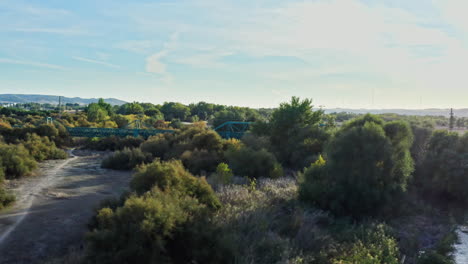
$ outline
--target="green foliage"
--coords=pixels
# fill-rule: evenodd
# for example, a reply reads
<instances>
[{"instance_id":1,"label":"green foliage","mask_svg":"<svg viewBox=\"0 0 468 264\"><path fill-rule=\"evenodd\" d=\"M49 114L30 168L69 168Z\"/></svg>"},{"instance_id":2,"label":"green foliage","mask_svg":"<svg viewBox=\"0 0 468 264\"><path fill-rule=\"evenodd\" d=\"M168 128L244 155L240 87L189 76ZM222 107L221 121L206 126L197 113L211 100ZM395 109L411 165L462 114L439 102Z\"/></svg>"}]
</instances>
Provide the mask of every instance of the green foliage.
<instances>
[{"instance_id":1,"label":"green foliage","mask_svg":"<svg viewBox=\"0 0 468 264\"><path fill-rule=\"evenodd\" d=\"M152 107L152 108L145 110L144 113L145 115L156 119L157 120L164 120L164 116L161 111L157 108L156 107Z\"/></svg>"},{"instance_id":2,"label":"green foliage","mask_svg":"<svg viewBox=\"0 0 468 264\"><path fill-rule=\"evenodd\" d=\"M21 144L14 145L10 144L0 144L0 162L2 165L4 174L7 179L18 178L22 176L28 175L37 167L37 163L26 148Z\"/></svg>"},{"instance_id":3,"label":"green foliage","mask_svg":"<svg viewBox=\"0 0 468 264\"><path fill-rule=\"evenodd\" d=\"M400 263L398 259L399 253L396 241L385 233L384 227L381 225L365 230L356 241L349 244L347 249L338 257L334 258L332 261L333 264L379 264L383 263L388 264L398 264Z\"/></svg>"},{"instance_id":4,"label":"green foliage","mask_svg":"<svg viewBox=\"0 0 468 264\"><path fill-rule=\"evenodd\" d=\"M214 184L219 185L217 184L225 185L231 183L233 178L233 173L232 171L226 163L219 163L216 169L216 172L211 175L210 178L213 182Z\"/></svg>"},{"instance_id":5,"label":"green foliage","mask_svg":"<svg viewBox=\"0 0 468 264\"><path fill-rule=\"evenodd\" d=\"M417 264L455 264L453 252L454 250L454 244L457 243L458 238L454 229L452 231L443 237L438 243L435 248L424 253L419 256L417 260Z\"/></svg>"},{"instance_id":6,"label":"green foliage","mask_svg":"<svg viewBox=\"0 0 468 264\"><path fill-rule=\"evenodd\" d=\"M427 151L421 169L417 175L418 177L417 182L422 188L425 193L435 198L441 198L447 200L454 200L460 202L464 202L468 201L468 195L466 191L468 187L468 169L466 165L468 161L468 133L461 137L458 134L445 131L435 131L428 144Z\"/></svg>"},{"instance_id":7,"label":"green foliage","mask_svg":"<svg viewBox=\"0 0 468 264\"><path fill-rule=\"evenodd\" d=\"M215 132L201 125L184 128L173 134L157 135L150 138L140 146L144 152L150 153L153 157L163 159L161 160L181 159L186 167L193 173L197 174L213 172L218 164L223 161L223 150L225 147L225 141Z\"/></svg>"},{"instance_id":8,"label":"green foliage","mask_svg":"<svg viewBox=\"0 0 468 264\"><path fill-rule=\"evenodd\" d=\"M190 115L190 108L180 103L169 102L165 102L167 103L164 103L160 110L163 113L166 120L171 121L174 119L178 119L184 121L188 120L187 119Z\"/></svg>"},{"instance_id":9,"label":"green foliage","mask_svg":"<svg viewBox=\"0 0 468 264\"><path fill-rule=\"evenodd\" d=\"M385 125L383 121L374 116L366 115L345 125L331 142L327 152L327 163L318 162L303 172L300 193L302 199L322 208L331 210L334 214L358 217L376 214L383 208L393 202L406 190L407 183L413 169L413 164L409 151L412 141L411 131L406 124L398 123L389 123Z\"/></svg>"},{"instance_id":10,"label":"green foliage","mask_svg":"<svg viewBox=\"0 0 468 264\"><path fill-rule=\"evenodd\" d=\"M279 108L274 111L271 117L268 127L271 143L279 160L283 165L297 169L301 169L310 164L323 150L324 143L328 140L329 134L327 130L318 127L319 123L323 117L323 110L313 111L312 101L308 99L302 100L294 96L289 103L282 103ZM257 126L253 131L260 131L268 130L265 128L262 129Z\"/></svg>"},{"instance_id":11,"label":"green foliage","mask_svg":"<svg viewBox=\"0 0 468 264\"><path fill-rule=\"evenodd\" d=\"M140 147L143 152L150 153L153 157L157 157L161 158L164 157L164 154L169 151L171 142L168 140L164 134L158 134L156 135L149 138L149 139L142 143Z\"/></svg>"},{"instance_id":12,"label":"green foliage","mask_svg":"<svg viewBox=\"0 0 468 264\"><path fill-rule=\"evenodd\" d=\"M102 161L102 167L105 168L119 170L129 170L134 168L139 165L150 161L150 155L141 151L139 148L125 148L121 151L117 151L113 154Z\"/></svg>"},{"instance_id":13,"label":"green foliage","mask_svg":"<svg viewBox=\"0 0 468 264\"><path fill-rule=\"evenodd\" d=\"M96 103L92 103L88 105L87 110L87 119L92 122L101 122L108 118L108 112L104 109L99 106L100 105Z\"/></svg>"},{"instance_id":14,"label":"green foliage","mask_svg":"<svg viewBox=\"0 0 468 264\"><path fill-rule=\"evenodd\" d=\"M212 123L215 128L221 125L226 122L231 121L245 121L254 122L262 120L262 118L258 112L259 111L257 111L253 109L241 107L235 107L231 106L233 107L227 107L215 113L214 116Z\"/></svg>"},{"instance_id":15,"label":"green foliage","mask_svg":"<svg viewBox=\"0 0 468 264\"><path fill-rule=\"evenodd\" d=\"M14 195L9 193L6 191L4 189L1 185L0 187L0 210L8 206L14 202L16 200Z\"/></svg>"},{"instance_id":16,"label":"green foliage","mask_svg":"<svg viewBox=\"0 0 468 264\"><path fill-rule=\"evenodd\" d=\"M454 264L453 260L449 259L446 257L436 252L432 251L425 253L418 258L417 263L418 264Z\"/></svg>"},{"instance_id":17,"label":"green foliage","mask_svg":"<svg viewBox=\"0 0 468 264\"><path fill-rule=\"evenodd\" d=\"M97 217L97 227L88 235L89 247L88 259L95 263L173 263L178 254L185 254L189 251L195 251L195 248L180 248L174 240L178 233L189 228L190 223L203 212L205 207L196 199L177 192L164 192L155 188L151 191L146 193L142 196L132 196L126 200L124 205L114 210L105 207L99 211Z\"/></svg>"},{"instance_id":18,"label":"green foliage","mask_svg":"<svg viewBox=\"0 0 468 264\"><path fill-rule=\"evenodd\" d=\"M163 191L169 191L179 192L198 199L202 203L211 208L216 208L220 207L220 203L216 196L207 182L204 177L199 178L195 177L185 169L180 161L175 160L164 162L157 160L149 164L139 167L131 182L131 188L139 194L145 193L155 186Z\"/></svg>"},{"instance_id":19,"label":"green foliage","mask_svg":"<svg viewBox=\"0 0 468 264\"><path fill-rule=\"evenodd\" d=\"M188 170L195 174L202 175L215 170L218 163L222 161L221 156L219 152L211 151L204 149L199 150L198 148L194 150L188 150L183 153L180 158Z\"/></svg>"},{"instance_id":20,"label":"green foliage","mask_svg":"<svg viewBox=\"0 0 468 264\"><path fill-rule=\"evenodd\" d=\"M91 227L92 229L88 236L89 245L88 260L94 263L187 263L191 262L204 263L220 263L226 256L221 248L219 248L215 230L208 222L214 210L220 207L220 202L211 188L204 179L195 177L185 170L181 162L173 160L168 162L155 161L150 164L141 166L132 180L131 186L136 193L127 198L123 204L112 202L110 207L105 207L99 210Z\"/></svg>"},{"instance_id":21,"label":"green foliage","mask_svg":"<svg viewBox=\"0 0 468 264\"><path fill-rule=\"evenodd\" d=\"M33 157L37 161L41 161L49 159L63 159L67 158L67 153L64 151L56 147L55 143L50 141L48 137L41 137L35 134L28 134L25 140L21 142Z\"/></svg>"},{"instance_id":22,"label":"green foliage","mask_svg":"<svg viewBox=\"0 0 468 264\"><path fill-rule=\"evenodd\" d=\"M136 102L131 102L133 103L122 104L124 105L120 106L117 112L120 114L128 115L135 114L142 114L144 113L144 109L141 104L140 104Z\"/></svg>"},{"instance_id":23,"label":"green foliage","mask_svg":"<svg viewBox=\"0 0 468 264\"><path fill-rule=\"evenodd\" d=\"M232 169L235 174L241 176L246 176L256 178L263 177L276 178L280 177L284 175L281 165L277 161L274 155L266 150L265 149L257 150L247 147L242 147L238 149L231 148L227 150L225 154L227 160L229 165Z\"/></svg>"},{"instance_id":24,"label":"green foliage","mask_svg":"<svg viewBox=\"0 0 468 264\"><path fill-rule=\"evenodd\" d=\"M169 126L174 129L178 129L182 128L182 121L181 123L180 119L179 119L173 118L175 119L171 119L173 120L171 121Z\"/></svg>"},{"instance_id":25,"label":"green foliage","mask_svg":"<svg viewBox=\"0 0 468 264\"><path fill-rule=\"evenodd\" d=\"M417 172L420 170L427 150L428 144L433 132L433 126L426 124L420 124L413 122L411 126L414 137L414 141L410 151L415 163L416 171Z\"/></svg>"},{"instance_id":26,"label":"green foliage","mask_svg":"<svg viewBox=\"0 0 468 264\"><path fill-rule=\"evenodd\" d=\"M117 124L118 128L125 128L130 122L130 120L126 117L123 115L117 114L112 117L113 121Z\"/></svg>"},{"instance_id":27,"label":"green foliage","mask_svg":"<svg viewBox=\"0 0 468 264\"><path fill-rule=\"evenodd\" d=\"M111 150L109 151L122 150L125 148L137 148L145 141L141 138L129 137L122 138L124 137L110 136L112 137L98 138L88 138L84 144L84 148L102 151Z\"/></svg>"},{"instance_id":28,"label":"green foliage","mask_svg":"<svg viewBox=\"0 0 468 264\"><path fill-rule=\"evenodd\" d=\"M204 133L199 133L194 135L191 142L191 148L194 149L210 149L208 150L213 151L217 152L222 151L223 146L223 142L222 139L219 134L214 131L210 130L206 130L202 132Z\"/></svg>"}]
</instances>

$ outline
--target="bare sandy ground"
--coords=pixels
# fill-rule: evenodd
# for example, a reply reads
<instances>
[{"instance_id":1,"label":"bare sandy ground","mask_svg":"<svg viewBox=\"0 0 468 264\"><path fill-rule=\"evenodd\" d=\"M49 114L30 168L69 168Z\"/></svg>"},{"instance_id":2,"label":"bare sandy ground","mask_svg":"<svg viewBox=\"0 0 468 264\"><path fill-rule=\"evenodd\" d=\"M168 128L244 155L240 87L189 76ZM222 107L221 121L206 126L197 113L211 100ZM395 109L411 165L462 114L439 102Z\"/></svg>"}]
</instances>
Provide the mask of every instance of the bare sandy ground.
<instances>
[{"instance_id":1,"label":"bare sandy ground","mask_svg":"<svg viewBox=\"0 0 468 264\"><path fill-rule=\"evenodd\" d=\"M104 199L120 195L128 186L130 179L130 172L111 171L100 168L100 163L104 154L94 152L74 151L72 157L66 160L42 162L37 176L10 183L11 188L17 196L17 202L13 207L0 213L0 264L13 263L41 263L47 259L65 254L71 248L81 247L87 229L86 225L93 214L93 209Z\"/></svg>"}]
</instances>

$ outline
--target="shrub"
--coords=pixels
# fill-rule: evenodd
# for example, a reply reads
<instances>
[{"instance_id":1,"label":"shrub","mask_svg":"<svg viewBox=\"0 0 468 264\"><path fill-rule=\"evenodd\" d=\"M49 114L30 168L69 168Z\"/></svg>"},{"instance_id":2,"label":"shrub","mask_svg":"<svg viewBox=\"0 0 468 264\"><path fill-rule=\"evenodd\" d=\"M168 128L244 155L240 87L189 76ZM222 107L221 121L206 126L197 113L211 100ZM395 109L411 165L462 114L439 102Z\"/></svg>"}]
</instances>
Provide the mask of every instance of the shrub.
<instances>
[{"instance_id":1,"label":"shrub","mask_svg":"<svg viewBox=\"0 0 468 264\"><path fill-rule=\"evenodd\" d=\"M430 251L421 255L417 260L417 264L454 264L454 261L451 259L434 251Z\"/></svg>"},{"instance_id":2,"label":"shrub","mask_svg":"<svg viewBox=\"0 0 468 264\"><path fill-rule=\"evenodd\" d=\"M249 147L255 150L259 150L264 149L271 151L272 148L270 142L268 138L264 136L257 136L251 133L246 133L242 138L242 140L241 140L244 145Z\"/></svg>"},{"instance_id":3,"label":"shrub","mask_svg":"<svg viewBox=\"0 0 468 264\"><path fill-rule=\"evenodd\" d=\"M0 209L2 209L14 202L16 200L14 195L9 193L3 189L4 188L0 186Z\"/></svg>"},{"instance_id":4,"label":"shrub","mask_svg":"<svg viewBox=\"0 0 468 264\"><path fill-rule=\"evenodd\" d=\"M193 136L191 143L191 149L205 149L211 151L222 151L223 147L223 144L222 139L219 134L214 131L210 130L206 130L201 133L199 133Z\"/></svg>"},{"instance_id":5,"label":"shrub","mask_svg":"<svg viewBox=\"0 0 468 264\"><path fill-rule=\"evenodd\" d=\"M270 122L266 125L255 126L253 131L263 135L265 132L265 126L268 126L270 142L279 161L285 166L297 169L301 169L313 162L317 155L323 151L323 147L329 136L329 132L325 129L319 128L318 125L323 117L323 110L313 111L312 101L308 99L302 100L294 96L290 102L280 104L279 108L275 109L271 116Z\"/></svg>"},{"instance_id":6,"label":"shrub","mask_svg":"<svg viewBox=\"0 0 468 264\"><path fill-rule=\"evenodd\" d=\"M205 174L214 171L218 163L222 161L221 154L213 151L210 151L203 149L200 150L196 149L192 151L185 151L180 157L180 158L187 169L191 172L195 174Z\"/></svg>"},{"instance_id":7,"label":"shrub","mask_svg":"<svg viewBox=\"0 0 468 264\"><path fill-rule=\"evenodd\" d=\"M274 155L264 149L258 150L254 150L248 147L242 147L239 149L229 149L225 154L227 160L230 167L236 175L242 176L246 176L255 178L264 177L274 178L283 176L282 166L278 163Z\"/></svg>"},{"instance_id":8,"label":"shrub","mask_svg":"<svg viewBox=\"0 0 468 264\"><path fill-rule=\"evenodd\" d=\"M399 198L406 189L407 182L413 169L413 165L409 150L411 143L411 131L407 125L396 123L389 123L385 127L382 120L370 115L366 115L345 125L331 142L327 152L327 164L315 164L303 172L300 193L301 199L327 210L331 210L334 214L358 217L367 216L376 214Z\"/></svg>"},{"instance_id":9,"label":"shrub","mask_svg":"<svg viewBox=\"0 0 468 264\"><path fill-rule=\"evenodd\" d=\"M451 200L460 202L464 202L468 201L468 195L466 191L468 187L468 177L466 177L468 170L466 165L468 161L468 133L461 137L458 134L445 131L435 131L428 144L427 151L422 165L417 175L418 177L417 181L421 186L424 192L434 198L441 198L445 200Z\"/></svg>"},{"instance_id":10,"label":"shrub","mask_svg":"<svg viewBox=\"0 0 468 264\"><path fill-rule=\"evenodd\" d=\"M134 175L130 185L133 190L140 194L144 193L150 190L154 185L163 191L177 191L198 199L202 203L212 208L218 208L220 205L219 201L210 186L206 181L204 177L199 178L194 176L184 168L181 162L177 160L163 162L156 160L149 164L141 166Z\"/></svg>"},{"instance_id":11,"label":"shrub","mask_svg":"<svg viewBox=\"0 0 468 264\"><path fill-rule=\"evenodd\" d=\"M321 252L327 251L327 247L333 243L330 236L320 222L328 222L328 216L320 210L302 207L297 201L297 185L294 179L285 177L278 179L259 179L255 190L248 186L232 185L221 187L218 194L224 205L216 214L212 222L220 227L217 237L223 242L223 247L230 249L234 258L228 259L223 263L258 263L262 264L277 263L328 263L329 258L320 258Z\"/></svg>"},{"instance_id":12,"label":"shrub","mask_svg":"<svg viewBox=\"0 0 468 264\"><path fill-rule=\"evenodd\" d=\"M213 172L216 168L217 164L223 160L223 149L226 148L225 141L215 132L207 129L204 124L197 124L193 126L184 128L174 134L157 135L150 138L140 146L144 152L151 153L152 157L157 157L162 160L181 159L189 171L196 174Z\"/></svg>"},{"instance_id":13,"label":"shrub","mask_svg":"<svg viewBox=\"0 0 468 264\"><path fill-rule=\"evenodd\" d=\"M124 138L115 136L100 138L90 138L85 144L85 148L102 151L111 150L109 151L122 150L125 148L135 148L139 147L144 140L140 137L137 138L128 136Z\"/></svg>"},{"instance_id":14,"label":"shrub","mask_svg":"<svg viewBox=\"0 0 468 264\"><path fill-rule=\"evenodd\" d=\"M166 137L166 136L162 134L158 134L149 138L149 139L141 144L141 150L144 152L150 153L153 157L163 158L165 153L169 151L170 147L170 142Z\"/></svg>"},{"instance_id":15,"label":"shrub","mask_svg":"<svg viewBox=\"0 0 468 264\"><path fill-rule=\"evenodd\" d=\"M375 227L365 230L356 241L352 242L348 246L340 256L333 259L331 263L338 264L346 264L350 263L355 264L378 264L382 263L389 264L398 264L400 263L398 259L399 253L396 241L385 233L384 228L381 224Z\"/></svg>"},{"instance_id":16,"label":"shrub","mask_svg":"<svg viewBox=\"0 0 468 264\"><path fill-rule=\"evenodd\" d=\"M30 174L37 166L37 163L26 148L21 144L14 145L8 144L0 144L0 158L3 168L6 179L16 178Z\"/></svg>"},{"instance_id":17,"label":"shrub","mask_svg":"<svg viewBox=\"0 0 468 264\"><path fill-rule=\"evenodd\" d=\"M182 121L181 123L180 119L173 119L170 123L170 125L169 126L174 129L178 129L182 128Z\"/></svg>"},{"instance_id":18,"label":"shrub","mask_svg":"<svg viewBox=\"0 0 468 264\"><path fill-rule=\"evenodd\" d=\"M225 185L232 182L233 174L231 170L227 164L225 163L219 163L216 169L216 172L211 175L210 178L210 183L214 184L215 185Z\"/></svg>"},{"instance_id":19,"label":"shrub","mask_svg":"<svg viewBox=\"0 0 468 264\"><path fill-rule=\"evenodd\" d=\"M21 142L34 158L37 161L42 161L48 159L65 159L67 156L66 152L56 147L55 143L50 141L48 137L41 137L35 134L28 134L25 140Z\"/></svg>"},{"instance_id":20,"label":"shrub","mask_svg":"<svg viewBox=\"0 0 468 264\"><path fill-rule=\"evenodd\" d=\"M88 259L95 263L188 263L192 262L201 263L219 263L220 260L213 260L213 256L219 255L216 248L211 247L216 245L199 234L211 228L207 225L203 228L196 223L202 222L208 212L206 206L194 197L186 196L182 192L162 191L156 187L141 196L132 196L126 200L123 206L116 209L106 208L101 209L97 215L97 227L89 233L88 238L89 244ZM205 250L208 245L213 250Z\"/></svg>"},{"instance_id":21,"label":"shrub","mask_svg":"<svg viewBox=\"0 0 468 264\"><path fill-rule=\"evenodd\" d=\"M121 151L118 151L103 160L101 164L103 168L106 168L120 170L129 170L134 168L139 165L150 161L151 159L150 155L142 152L139 148L125 148Z\"/></svg>"}]
</instances>

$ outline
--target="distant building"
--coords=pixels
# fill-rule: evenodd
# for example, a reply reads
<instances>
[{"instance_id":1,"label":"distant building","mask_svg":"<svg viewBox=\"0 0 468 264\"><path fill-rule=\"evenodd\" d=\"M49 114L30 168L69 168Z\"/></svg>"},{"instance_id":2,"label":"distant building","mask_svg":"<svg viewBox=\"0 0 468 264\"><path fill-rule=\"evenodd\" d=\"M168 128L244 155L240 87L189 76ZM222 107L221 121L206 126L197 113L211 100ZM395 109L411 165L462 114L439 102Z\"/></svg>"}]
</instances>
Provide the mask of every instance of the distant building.
<instances>
[{"instance_id":1,"label":"distant building","mask_svg":"<svg viewBox=\"0 0 468 264\"><path fill-rule=\"evenodd\" d=\"M0 106L3 107L14 107L15 105L15 103L4 102L0 102Z\"/></svg>"}]
</instances>

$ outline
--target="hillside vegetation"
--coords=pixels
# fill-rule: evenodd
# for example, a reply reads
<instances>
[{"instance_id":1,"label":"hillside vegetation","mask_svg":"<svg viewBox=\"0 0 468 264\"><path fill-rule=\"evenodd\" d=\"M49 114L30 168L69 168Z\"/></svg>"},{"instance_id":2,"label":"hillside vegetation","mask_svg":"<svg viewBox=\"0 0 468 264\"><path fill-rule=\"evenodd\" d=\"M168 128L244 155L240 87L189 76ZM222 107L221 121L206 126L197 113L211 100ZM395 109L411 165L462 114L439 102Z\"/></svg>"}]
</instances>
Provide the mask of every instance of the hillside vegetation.
<instances>
[{"instance_id":1,"label":"hillside vegetation","mask_svg":"<svg viewBox=\"0 0 468 264\"><path fill-rule=\"evenodd\" d=\"M326 114L321 110L314 110L311 100L294 97L271 111L200 103L187 106L176 102L159 105L135 103L113 106L101 100L88 106L83 112L63 114L62 119L52 125L40 124L44 116L28 114L17 109L1 109L0 131L3 138L0 147L1 173L7 180L31 174L39 161L67 157L61 148L68 146L113 151L102 163L103 168L134 171L128 193L102 203L90 221L86 247L78 259L84 263L324 263L329 264L366 263L418 263L452 263L451 252L455 237L452 229L467 200L468 176L464 165L468 150L467 137L447 131L435 131L436 124L449 120L442 118L390 115L354 115L347 113ZM64 126L125 127L135 119L143 120L148 127L174 129L175 133L160 134L149 138L110 138L70 139ZM212 128L226 121L255 121L250 130L240 139L222 139ZM2 189L0 197L3 206L12 202L13 198ZM184 125L179 121L191 121L191 125ZM58 116L53 111L46 115Z\"/></svg>"}]
</instances>

